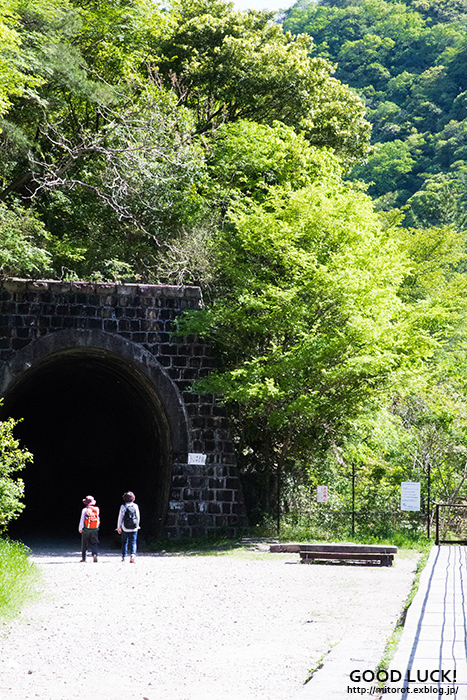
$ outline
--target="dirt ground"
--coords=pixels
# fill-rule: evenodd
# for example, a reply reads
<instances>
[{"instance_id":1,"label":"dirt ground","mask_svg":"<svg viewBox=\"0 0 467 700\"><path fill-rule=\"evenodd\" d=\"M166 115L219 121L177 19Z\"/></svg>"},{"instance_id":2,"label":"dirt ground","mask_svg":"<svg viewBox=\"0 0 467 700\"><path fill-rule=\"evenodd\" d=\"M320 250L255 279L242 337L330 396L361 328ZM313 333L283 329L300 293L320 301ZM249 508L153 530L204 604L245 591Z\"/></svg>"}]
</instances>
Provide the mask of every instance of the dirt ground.
<instances>
[{"instance_id":1,"label":"dirt ground","mask_svg":"<svg viewBox=\"0 0 467 700\"><path fill-rule=\"evenodd\" d=\"M393 630L412 584L418 555L399 553L393 567L330 565L300 565L298 554L272 554L262 551L241 551L214 556L140 555L135 564L121 562L118 552L101 553L98 563L80 563L78 550L70 552L34 552L33 558L43 572L44 591L38 601L28 606L16 621L1 628L0 699L77 700L89 692L102 700L193 700L210 696L225 700L290 700L298 694L310 672L333 646L347 640L383 642Z\"/></svg>"}]
</instances>

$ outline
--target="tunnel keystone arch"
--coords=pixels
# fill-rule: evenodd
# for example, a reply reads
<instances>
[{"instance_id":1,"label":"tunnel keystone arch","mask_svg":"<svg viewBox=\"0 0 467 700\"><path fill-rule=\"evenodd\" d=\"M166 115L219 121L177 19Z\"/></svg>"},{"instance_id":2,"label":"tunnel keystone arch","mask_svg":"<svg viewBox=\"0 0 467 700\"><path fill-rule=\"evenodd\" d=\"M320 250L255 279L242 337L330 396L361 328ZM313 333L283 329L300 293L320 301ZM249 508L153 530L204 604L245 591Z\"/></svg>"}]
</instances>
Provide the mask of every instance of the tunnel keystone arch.
<instances>
[{"instance_id":1,"label":"tunnel keystone arch","mask_svg":"<svg viewBox=\"0 0 467 700\"><path fill-rule=\"evenodd\" d=\"M31 466L31 488L26 490L25 518L30 503L34 512L34 491L38 493L47 479L54 483L62 478L61 471L47 472L51 451L30 425L41 423L43 412L54 416L62 431L71 431L75 435L61 440L60 449L70 451L66 467L70 474L82 472L73 462L77 452L90 450L89 457L103 492L109 492L127 477L131 489L131 473L113 475L110 455L113 435L116 441L123 439L122 454L116 454L113 460L131 462L133 453L141 472L136 480L144 503L147 533L155 536L182 537L202 536L220 530L234 536L246 527L246 517L228 420L224 409L212 395L201 395L193 390L193 383L213 370L215 365L212 348L198 337L173 337L176 318L185 310L201 308L201 291L196 287L19 280L0 281L0 396L5 400L1 417L30 415L20 426L37 446L40 473L34 478ZM67 406L69 422L84 426L79 439L62 416L61 401ZM71 475L66 481L65 497L79 501L85 494L73 494ZM99 473L99 451L108 459L107 471ZM114 518L108 494L109 517ZM87 478L92 484L92 472Z\"/></svg>"}]
</instances>

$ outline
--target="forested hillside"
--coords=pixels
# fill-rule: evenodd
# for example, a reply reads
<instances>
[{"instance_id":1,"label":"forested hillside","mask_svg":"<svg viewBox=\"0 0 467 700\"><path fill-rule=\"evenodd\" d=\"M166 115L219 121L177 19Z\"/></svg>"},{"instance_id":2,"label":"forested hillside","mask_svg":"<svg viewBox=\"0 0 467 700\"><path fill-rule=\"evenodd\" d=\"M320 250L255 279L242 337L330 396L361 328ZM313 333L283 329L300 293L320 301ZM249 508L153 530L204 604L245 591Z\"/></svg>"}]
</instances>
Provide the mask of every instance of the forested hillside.
<instances>
[{"instance_id":1,"label":"forested hillside","mask_svg":"<svg viewBox=\"0 0 467 700\"><path fill-rule=\"evenodd\" d=\"M467 4L464 0L415 0L408 2L385 0L327 0L317 3L312 0L300 0L285 14L284 27L294 33L306 33L313 37L315 48L313 55L325 57L337 65L335 77L356 90L366 104L366 116L372 125L372 141L376 150L367 162L355 168L352 174L370 184L370 192L384 209L408 204L407 222L417 226L437 225L451 223L458 227L466 226L467 184Z\"/></svg>"},{"instance_id":2,"label":"forested hillside","mask_svg":"<svg viewBox=\"0 0 467 700\"><path fill-rule=\"evenodd\" d=\"M433 470L433 498L452 500L463 496L467 460L466 361L467 264L463 222L465 126L465 14L461 5L395 4L380 0L366 0L360 5L297 5L286 17L287 34L270 13L238 13L224 0L177 0L159 5L148 0L0 0L0 269L1 275L202 285L206 308L188 318L179 333L199 333L211 339L217 351L219 371L197 389L222 394L229 408L252 521L275 512L280 489L283 509L304 508L316 483L329 483L335 507L347 507L350 493L349 464L359 471L358 508L397 509L400 480L422 480L426 504L426 472ZM412 216L394 208L409 201ZM374 182L367 193L360 179Z\"/></svg>"}]
</instances>

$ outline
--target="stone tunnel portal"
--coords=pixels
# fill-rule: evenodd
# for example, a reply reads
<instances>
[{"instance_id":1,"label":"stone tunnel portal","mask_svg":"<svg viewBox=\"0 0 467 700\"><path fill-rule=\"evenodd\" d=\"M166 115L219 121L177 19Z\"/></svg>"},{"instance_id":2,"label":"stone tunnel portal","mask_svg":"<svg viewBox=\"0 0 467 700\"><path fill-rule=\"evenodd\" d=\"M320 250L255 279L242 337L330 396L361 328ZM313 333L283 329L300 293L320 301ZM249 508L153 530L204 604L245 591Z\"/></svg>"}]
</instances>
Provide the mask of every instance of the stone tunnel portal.
<instances>
[{"instance_id":1,"label":"stone tunnel portal","mask_svg":"<svg viewBox=\"0 0 467 700\"><path fill-rule=\"evenodd\" d=\"M134 491L141 509L143 531L158 535L163 525L167 505L172 463L169 428L156 393L142 373L117 356L87 348L77 348L54 354L21 375L5 395L1 417L11 416L23 419L14 432L34 455L34 463L28 465L21 475L25 482L25 510L18 520L10 526L10 533L16 537L33 532L62 535L76 534L82 498L90 493L95 497L101 509L101 534L110 536L114 531L122 494L127 490Z\"/></svg>"},{"instance_id":2,"label":"stone tunnel portal","mask_svg":"<svg viewBox=\"0 0 467 700\"><path fill-rule=\"evenodd\" d=\"M199 393L195 384L216 369L215 352L208 341L200 337L179 335L176 322L186 312L196 311L202 307L201 290L195 287L6 279L0 281L0 398L4 399L0 420L11 416L23 419L16 432L36 458L23 472L26 481L25 510L15 526L29 535L45 531L75 533L82 499L88 492L95 496L102 510L102 534L113 532L123 491L134 490L142 511L142 525L148 534L173 538L205 536L220 531L234 537L248 525L227 412L214 394Z\"/></svg>"}]
</instances>

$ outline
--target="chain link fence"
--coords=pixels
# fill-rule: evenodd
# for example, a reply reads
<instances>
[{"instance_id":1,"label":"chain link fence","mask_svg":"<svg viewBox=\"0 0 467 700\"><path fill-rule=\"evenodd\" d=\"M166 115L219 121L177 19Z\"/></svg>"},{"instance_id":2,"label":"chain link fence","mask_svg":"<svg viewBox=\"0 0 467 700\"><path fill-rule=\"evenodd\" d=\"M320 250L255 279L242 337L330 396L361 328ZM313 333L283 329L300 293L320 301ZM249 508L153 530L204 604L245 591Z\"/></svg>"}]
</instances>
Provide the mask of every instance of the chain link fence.
<instances>
[{"instance_id":1,"label":"chain link fence","mask_svg":"<svg viewBox=\"0 0 467 700\"><path fill-rule=\"evenodd\" d=\"M362 511L354 512L346 510L334 510L328 507L310 509L307 513L290 513L283 515L282 520L284 528L306 529L309 533L308 537L314 537L318 539L340 539L354 537L366 537L389 538L397 533L413 539L426 536L428 531L428 514L415 511Z\"/></svg>"},{"instance_id":2,"label":"chain link fence","mask_svg":"<svg viewBox=\"0 0 467 700\"><path fill-rule=\"evenodd\" d=\"M467 544L467 505L459 504L436 504L435 513L436 537L436 544Z\"/></svg>"}]
</instances>

